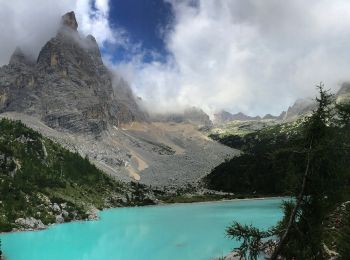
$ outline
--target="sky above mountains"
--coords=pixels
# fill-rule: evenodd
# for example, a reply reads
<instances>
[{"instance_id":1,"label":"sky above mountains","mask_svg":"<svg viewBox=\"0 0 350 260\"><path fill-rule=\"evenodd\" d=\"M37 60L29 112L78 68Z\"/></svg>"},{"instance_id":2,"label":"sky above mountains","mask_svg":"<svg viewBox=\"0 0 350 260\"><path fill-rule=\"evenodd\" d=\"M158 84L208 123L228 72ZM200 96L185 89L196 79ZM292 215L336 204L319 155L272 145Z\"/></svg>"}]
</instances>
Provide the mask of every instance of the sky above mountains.
<instances>
[{"instance_id":1,"label":"sky above mountains","mask_svg":"<svg viewBox=\"0 0 350 260\"><path fill-rule=\"evenodd\" d=\"M350 2L346 0L288 0L284 1L274 0L261 1L257 0L127 0L68 0L54 1L30 0L26 1L14 0L0 0L0 29L2 33L0 44L0 65L6 65L14 48L18 45L35 58L46 41L55 34L61 15L68 11L75 11L79 25L78 30L83 34L91 34L95 36L102 50L105 63L112 69L117 71L129 81L136 95L142 97L147 106L158 111L172 111L187 106L198 106L211 114L220 109L224 109L234 113L239 111L252 115L277 114L293 103L296 98L315 96L315 85L322 80L327 87L337 91L339 83L350 79L350 49L347 45L350 41Z\"/></svg>"}]
</instances>

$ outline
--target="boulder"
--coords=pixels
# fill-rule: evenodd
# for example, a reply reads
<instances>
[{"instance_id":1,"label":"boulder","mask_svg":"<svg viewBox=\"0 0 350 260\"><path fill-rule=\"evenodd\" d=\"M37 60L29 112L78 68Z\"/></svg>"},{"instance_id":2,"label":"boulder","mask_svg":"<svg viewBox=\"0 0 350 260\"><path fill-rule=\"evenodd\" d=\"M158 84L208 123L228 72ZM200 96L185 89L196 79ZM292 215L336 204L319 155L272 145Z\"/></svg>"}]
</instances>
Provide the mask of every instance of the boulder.
<instances>
[{"instance_id":1,"label":"boulder","mask_svg":"<svg viewBox=\"0 0 350 260\"><path fill-rule=\"evenodd\" d=\"M15 223L20 226L24 229L43 229L47 227L41 222L43 221L36 219L32 217L28 217L30 218L19 218L15 220Z\"/></svg>"},{"instance_id":2,"label":"boulder","mask_svg":"<svg viewBox=\"0 0 350 260\"><path fill-rule=\"evenodd\" d=\"M58 223L64 223L64 219L62 215L56 215L55 218L55 222Z\"/></svg>"}]
</instances>

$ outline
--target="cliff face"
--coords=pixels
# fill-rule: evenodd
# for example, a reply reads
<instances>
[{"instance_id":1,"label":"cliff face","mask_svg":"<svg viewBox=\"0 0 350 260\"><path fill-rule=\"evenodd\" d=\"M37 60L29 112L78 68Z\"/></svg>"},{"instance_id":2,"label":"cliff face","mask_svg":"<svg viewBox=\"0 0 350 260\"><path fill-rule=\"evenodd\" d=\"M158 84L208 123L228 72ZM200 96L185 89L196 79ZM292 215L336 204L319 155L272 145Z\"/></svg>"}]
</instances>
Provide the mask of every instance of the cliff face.
<instances>
[{"instance_id":1,"label":"cliff face","mask_svg":"<svg viewBox=\"0 0 350 260\"><path fill-rule=\"evenodd\" d=\"M13 111L25 113L37 116L51 127L74 132L92 133L98 135L109 125L116 125L133 121L141 121L145 119L145 115L139 109L127 84L121 85L112 81L113 76L103 64L99 48L94 37L90 35L85 38L81 37L77 30L78 26L74 13L70 12L62 16L61 25L56 36L47 42L40 52L36 62L30 62L18 47L11 58L9 65L0 68L0 112ZM117 95L119 88L127 89L128 94L121 97Z\"/></svg>"}]
</instances>

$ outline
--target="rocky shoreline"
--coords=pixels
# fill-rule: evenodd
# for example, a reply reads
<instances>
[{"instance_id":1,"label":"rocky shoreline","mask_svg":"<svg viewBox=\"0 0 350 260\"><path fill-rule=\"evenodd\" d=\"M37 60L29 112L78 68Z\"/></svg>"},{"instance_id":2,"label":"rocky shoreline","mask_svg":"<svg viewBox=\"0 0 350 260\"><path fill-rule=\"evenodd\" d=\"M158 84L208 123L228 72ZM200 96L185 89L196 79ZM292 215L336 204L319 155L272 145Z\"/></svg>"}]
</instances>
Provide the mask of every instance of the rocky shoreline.
<instances>
[{"instance_id":1,"label":"rocky shoreline","mask_svg":"<svg viewBox=\"0 0 350 260\"><path fill-rule=\"evenodd\" d=\"M76 211L70 212L67 211L67 203L60 203L62 204L53 203L51 207L56 215L54 216L55 222L47 224L44 224L40 218L29 217L25 218L19 218L15 220L15 225L16 223L17 228L13 228L10 232L29 231L43 230L48 228L50 226L55 224L59 224L71 222L76 221L82 221L99 220L98 212L101 211L91 205L86 212L86 217L79 217ZM73 214L73 218L69 217ZM8 233L7 231L2 233Z\"/></svg>"},{"instance_id":2,"label":"rocky shoreline","mask_svg":"<svg viewBox=\"0 0 350 260\"><path fill-rule=\"evenodd\" d=\"M253 196L247 196L237 195L230 193L218 192L216 191L203 190L193 193L188 193L180 195L176 195L172 194L171 200L164 200L164 197L149 196L147 197L150 199L142 203L134 203L117 206L106 207L100 210L93 206L89 206L84 215L78 214L74 210L73 212L67 209L67 203L51 203L49 207L52 209L55 216L55 222L44 224L40 218L29 217L25 218L19 218L15 220L17 228L13 228L10 232L0 232L0 234L7 233L27 231L37 231L46 229L53 225L79 221L91 221L100 219L98 213L101 211L113 208L124 207L133 207L166 204L191 203L220 202L220 201L241 200L260 199L275 198L279 198L282 196L261 196L257 197ZM232 252L226 257L233 257ZM236 259L234 258L226 258L229 260Z\"/></svg>"}]
</instances>

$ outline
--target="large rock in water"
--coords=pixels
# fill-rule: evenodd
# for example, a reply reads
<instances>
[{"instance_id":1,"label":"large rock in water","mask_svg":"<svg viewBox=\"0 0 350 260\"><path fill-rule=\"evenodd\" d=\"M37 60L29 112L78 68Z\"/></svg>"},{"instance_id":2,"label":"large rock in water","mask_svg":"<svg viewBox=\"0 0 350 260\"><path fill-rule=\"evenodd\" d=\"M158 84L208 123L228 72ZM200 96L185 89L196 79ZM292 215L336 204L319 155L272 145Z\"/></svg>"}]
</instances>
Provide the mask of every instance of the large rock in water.
<instances>
[{"instance_id":1,"label":"large rock in water","mask_svg":"<svg viewBox=\"0 0 350 260\"><path fill-rule=\"evenodd\" d=\"M10 59L9 65L0 68L0 112L13 111L30 114L38 117L51 127L72 132L100 134L109 125L117 125L133 121L141 121L145 119L145 115L139 109L129 87L124 81L121 87L116 82L113 87L113 74L104 66L98 46L94 37L90 35L85 38L81 37L77 31L78 25L73 11L62 16L61 24L56 36L46 43L41 50L36 62L29 61L18 47ZM121 92L125 93L127 88L127 95L117 96L118 88L122 88Z\"/></svg>"}]
</instances>

